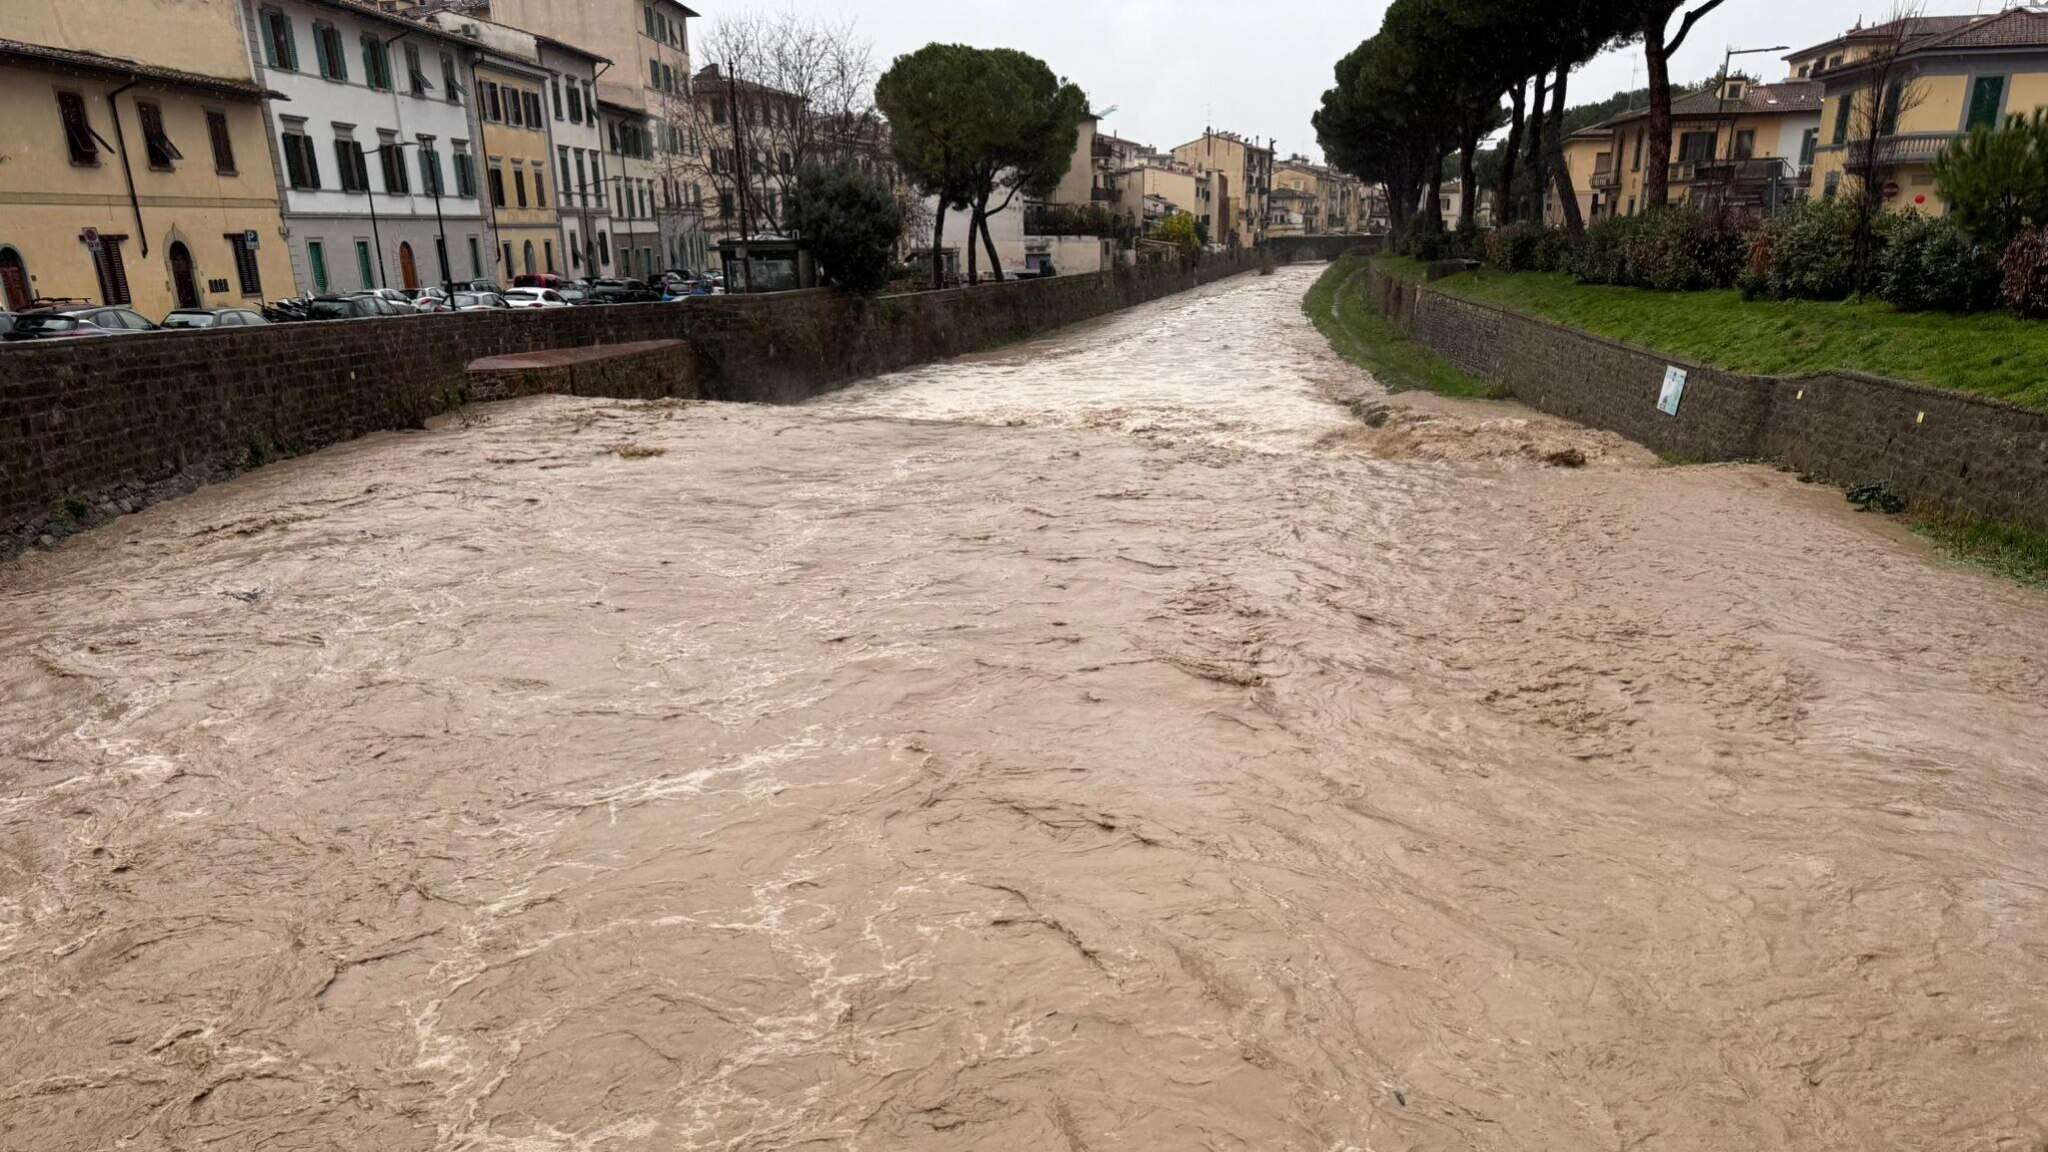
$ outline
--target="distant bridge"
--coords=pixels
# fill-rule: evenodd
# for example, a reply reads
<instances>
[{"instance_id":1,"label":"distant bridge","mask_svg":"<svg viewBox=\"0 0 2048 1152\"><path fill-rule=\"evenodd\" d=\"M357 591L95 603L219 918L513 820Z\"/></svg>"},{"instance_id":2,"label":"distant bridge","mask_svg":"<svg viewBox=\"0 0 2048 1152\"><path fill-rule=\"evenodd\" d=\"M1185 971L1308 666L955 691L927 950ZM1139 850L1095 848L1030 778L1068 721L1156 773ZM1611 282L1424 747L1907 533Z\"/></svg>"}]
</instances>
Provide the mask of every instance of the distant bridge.
<instances>
[{"instance_id":1,"label":"distant bridge","mask_svg":"<svg viewBox=\"0 0 2048 1152\"><path fill-rule=\"evenodd\" d=\"M1277 264L1333 261L1352 252L1379 252L1384 242L1384 237L1372 235L1333 234L1275 237L1268 238L1263 245Z\"/></svg>"}]
</instances>

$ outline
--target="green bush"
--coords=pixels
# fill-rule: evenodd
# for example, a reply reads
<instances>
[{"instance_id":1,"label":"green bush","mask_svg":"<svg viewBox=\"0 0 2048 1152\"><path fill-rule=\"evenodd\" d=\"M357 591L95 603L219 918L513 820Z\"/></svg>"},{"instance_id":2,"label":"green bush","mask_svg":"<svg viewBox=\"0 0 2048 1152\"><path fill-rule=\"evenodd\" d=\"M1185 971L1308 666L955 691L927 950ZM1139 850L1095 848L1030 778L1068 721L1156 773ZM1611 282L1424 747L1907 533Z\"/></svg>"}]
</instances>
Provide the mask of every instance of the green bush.
<instances>
[{"instance_id":1,"label":"green bush","mask_svg":"<svg viewBox=\"0 0 2048 1152\"><path fill-rule=\"evenodd\" d=\"M1571 251L1570 239L1562 230L1550 228L1537 221L1519 221L1496 229L1486 235L1483 258L1494 267L1511 272L1553 272L1565 270Z\"/></svg>"},{"instance_id":2,"label":"green bush","mask_svg":"<svg viewBox=\"0 0 2048 1152\"><path fill-rule=\"evenodd\" d=\"M1461 224L1450 236L1450 258L1458 259L1481 260L1486 259L1486 234L1475 225Z\"/></svg>"},{"instance_id":3,"label":"green bush","mask_svg":"<svg viewBox=\"0 0 2048 1152\"><path fill-rule=\"evenodd\" d=\"M788 208L789 225L807 243L827 280L844 291L871 295L889 284L895 248L904 228L902 210L889 189L848 164L829 168L810 168L800 174Z\"/></svg>"},{"instance_id":4,"label":"green bush","mask_svg":"<svg viewBox=\"0 0 2048 1152\"><path fill-rule=\"evenodd\" d=\"M1737 284L1748 299L1773 299L1842 300L1854 292L1854 208L1846 199L1801 201L1774 214L1749 232L1746 259Z\"/></svg>"},{"instance_id":5,"label":"green bush","mask_svg":"<svg viewBox=\"0 0 2048 1152\"><path fill-rule=\"evenodd\" d=\"M2031 229L2020 234L2008 249L2003 260L2004 275L2002 297L2005 305L2022 318L2048 318L2048 230Z\"/></svg>"},{"instance_id":6,"label":"green bush","mask_svg":"<svg viewBox=\"0 0 2048 1152\"><path fill-rule=\"evenodd\" d=\"M1454 250L1454 238L1440 227L1440 221L1432 220L1425 214L1418 214L1408 233L1407 254L1427 263L1451 258Z\"/></svg>"},{"instance_id":7,"label":"green bush","mask_svg":"<svg viewBox=\"0 0 2048 1152\"><path fill-rule=\"evenodd\" d=\"M1735 286L1742 263L1745 242L1733 218L1725 213L1704 213L1684 207L1668 207L1637 215L1599 221L1587 229L1587 237L1574 262L1574 270L1582 282L1636 287L1660 291L1694 291Z\"/></svg>"},{"instance_id":8,"label":"green bush","mask_svg":"<svg viewBox=\"0 0 2048 1152\"><path fill-rule=\"evenodd\" d=\"M1885 227L1886 239L1874 266L1878 297L1905 311L1944 311L1961 313L1988 310L1998 305L2003 276L1996 248L1975 243L1953 219L1930 219L1911 212Z\"/></svg>"},{"instance_id":9,"label":"green bush","mask_svg":"<svg viewBox=\"0 0 2048 1152\"><path fill-rule=\"evenodd\" d=\"M1570 270L1582 283L1615 285L1632 283L1625 257L1641 227L1642 216L1611 216L1588 225L1582 241L1571 255Z\"/></svg>"}]
</instances>

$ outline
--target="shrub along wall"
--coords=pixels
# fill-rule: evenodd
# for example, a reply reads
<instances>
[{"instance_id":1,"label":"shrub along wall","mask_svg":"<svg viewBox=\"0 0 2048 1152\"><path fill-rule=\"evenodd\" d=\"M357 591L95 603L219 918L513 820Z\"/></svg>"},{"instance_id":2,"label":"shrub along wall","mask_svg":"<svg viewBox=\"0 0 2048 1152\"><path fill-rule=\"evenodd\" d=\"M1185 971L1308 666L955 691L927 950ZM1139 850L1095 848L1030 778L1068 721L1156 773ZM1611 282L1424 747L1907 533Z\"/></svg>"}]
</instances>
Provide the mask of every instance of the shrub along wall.
<instances>
[{"instance_id":1,"label":"shrub along wall","mask_svg":"<svg viewBox=\"0 0 2048 1152\"><path fill-rule=\"evenodd\" d=\"M1691 461L1778 461L1833 483L1853 486L1882 481L1918 505L1952 509L2048 530L2048 415L1993 401L1888 379L1843 373L1791 379L1750 376L1691 364L1563 326L1458 298L1373 270L1367 297L1411 336L1473 376L1504 386L1516 399L1547 412L1626 436L1664 454ZM1687 370L1688 381L1679 415L1667 416L1655 407L1669 366Z\"/></svg>"},{"instance_id":2,"label":"shrub along wall","mask_svg":"<svg viewBox=\"0 0 2048 1152\"><path fill-rule=\"evenodd\" d=\"M48 528L68 529L249 466L381 430L415 427L469 399L468 364L482 358L551 349L669 339L686 340L693 353L695 380L677 382L675 393L735 401L794 403L865 377L993 347L1252 269L1255 254L1210 258L1198 266L1162 263L1093 274L893 297L857 298L826 291L700 298L685 303L393 318L0 346L0 555L17 550Z\"/></svg>"}]
</instances>

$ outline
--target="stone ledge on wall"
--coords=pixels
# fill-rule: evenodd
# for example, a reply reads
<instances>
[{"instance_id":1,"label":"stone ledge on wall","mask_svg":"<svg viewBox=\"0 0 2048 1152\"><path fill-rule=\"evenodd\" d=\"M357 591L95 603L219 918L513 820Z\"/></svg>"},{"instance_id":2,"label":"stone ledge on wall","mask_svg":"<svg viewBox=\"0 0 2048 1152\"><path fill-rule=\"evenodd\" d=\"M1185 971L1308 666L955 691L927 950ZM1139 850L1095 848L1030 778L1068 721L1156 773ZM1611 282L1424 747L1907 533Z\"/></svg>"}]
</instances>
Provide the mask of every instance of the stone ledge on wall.
<instances>
[{"instance_id":1,"label":"stone ledge on wall","mask_svg":"<svg viewBox=\"0 0 2048 1152\"><path fill-rule=\"evenodd\" d=\"M1755 460L1781 464L1846 487L1884 481L1909 501L2048 530L2048 414L1928 386L1846 372L1799 378L1760 377L1722 371L1400 280L1373 269L1368 275L1368 298L1411 337L1473 376L1501 386L1518 401L1552 414L1623 435L1669 457L1694 462ZM1675 367L1687 373L1683 400L1675 418L1657 410L1667 369Z\"/></svg>"}]
</instances>

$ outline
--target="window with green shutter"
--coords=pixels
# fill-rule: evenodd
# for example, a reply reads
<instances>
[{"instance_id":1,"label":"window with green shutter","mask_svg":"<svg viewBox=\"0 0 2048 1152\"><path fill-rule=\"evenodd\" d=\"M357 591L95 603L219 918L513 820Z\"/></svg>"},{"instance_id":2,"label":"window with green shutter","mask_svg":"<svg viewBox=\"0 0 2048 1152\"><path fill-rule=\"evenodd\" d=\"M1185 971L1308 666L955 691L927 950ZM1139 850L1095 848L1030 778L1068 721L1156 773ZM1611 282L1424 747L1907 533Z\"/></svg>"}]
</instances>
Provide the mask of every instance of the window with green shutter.
<instances>
[{"instance_id":1,"label":"window with green shutter","mask_svg":"<svg viewBox=\"0 0 2048 1152\"><path fill-rule=\"evenodd\" d=\"M2001 76L1983 76L1976 79L1972 88L1972 93L1965 130L1972 130L1978 127L1997 128L2008 78Z\"/></svg>"}]
</instances>

